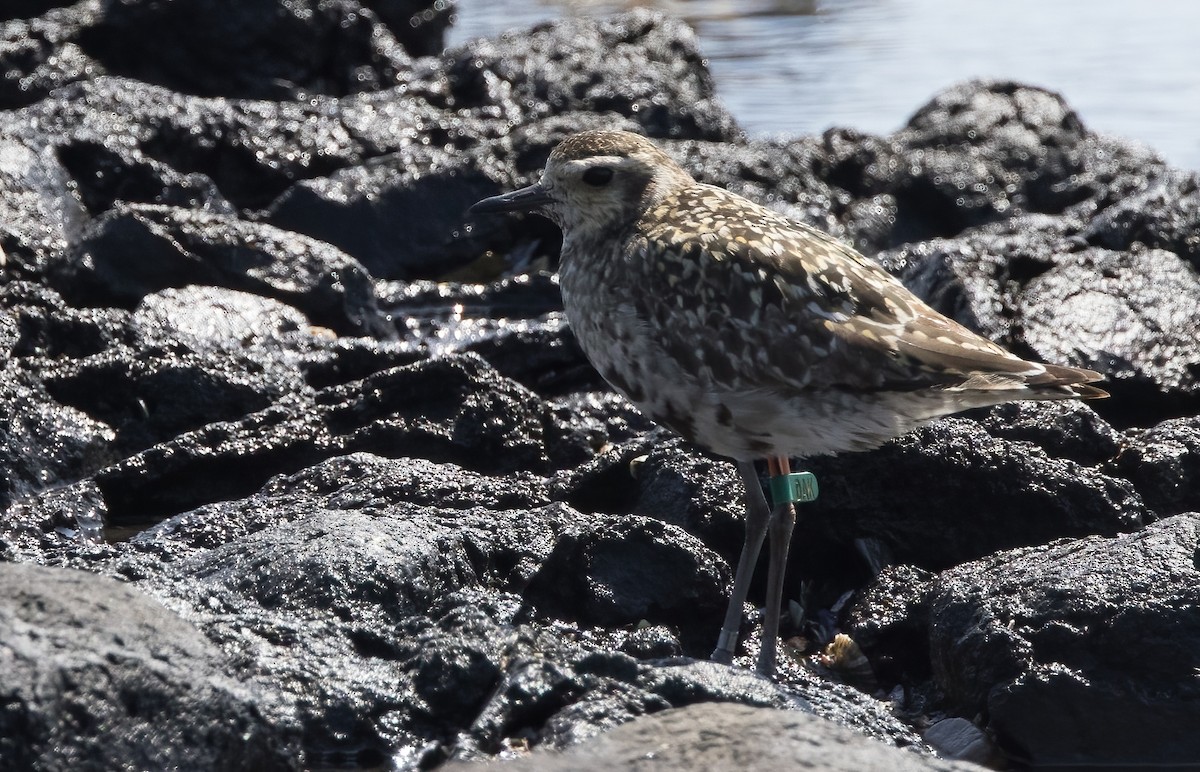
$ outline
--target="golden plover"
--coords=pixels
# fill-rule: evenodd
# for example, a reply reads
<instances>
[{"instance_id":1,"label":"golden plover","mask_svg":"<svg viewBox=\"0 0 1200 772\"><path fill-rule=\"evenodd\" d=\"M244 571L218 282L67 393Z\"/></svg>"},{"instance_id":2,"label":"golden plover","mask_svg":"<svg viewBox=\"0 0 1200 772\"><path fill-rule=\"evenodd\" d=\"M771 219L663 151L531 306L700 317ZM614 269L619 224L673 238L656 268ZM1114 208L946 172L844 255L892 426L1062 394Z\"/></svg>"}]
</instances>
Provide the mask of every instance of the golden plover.
<instances>
[{"instance_id":1,"label":"golden plover","mask_svg":"<svg viewBox=\"0 0 1200 772\"><path fill-rule=\"evenodd\" d=\"M584 352L605 380L648 416L701 447L734 460L746 489L746 534L730 602L713 659L731 662L751 575L766 534L770 534L768 588L758 670L774 671L784 569L800 493L785 490L769 507L752 462L766 458L772 482L792 480L787 457L869 450L924 423L962 410L1012 401L1103 397L1106 393L1086 383L1101 380L1096 371L1025 361L930 308L878 265L826 234L723 189L699 183L651 141L627 131L589 131L570 136L554 149L537 184L474 204L471 213L523 211L545 215L563 230L560 283L567 320Z\"/></svg>"}]
</instances>

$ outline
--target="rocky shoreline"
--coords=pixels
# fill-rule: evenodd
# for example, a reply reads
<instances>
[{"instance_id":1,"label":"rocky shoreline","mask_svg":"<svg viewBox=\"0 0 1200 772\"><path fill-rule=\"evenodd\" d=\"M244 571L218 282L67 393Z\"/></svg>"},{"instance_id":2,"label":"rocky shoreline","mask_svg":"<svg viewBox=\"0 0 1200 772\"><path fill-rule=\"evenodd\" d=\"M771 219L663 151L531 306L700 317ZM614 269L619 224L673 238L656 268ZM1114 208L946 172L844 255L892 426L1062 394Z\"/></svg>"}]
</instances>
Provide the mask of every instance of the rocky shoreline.
<instances>
[{"instance_id":1,"label":"rocky shoreline","mask_svg":"<svg viewBox=\"0 0 1200 772\"><path fill-rule=\"evenodd\" d=\"M819 136L748 141L722 105L691 29L651 12L565 21L445 50L451 5L418 0L191 2L23 0L0 9L0 346L0 768L426 769L503 757L526 769L621 769L649 748L681 747L662 768L769 768L803 758L826 769L952 769L1111 764L1200 766L1200 304L1200 174L1171 168L1144 146L1089 131L1061 95L1013 82L971 82L947 88L888 137L835 128ZM940 310L1024 356L1101 370L1113 399L1085 404L1015 404L944 420L868 454L809 460L823 494L801 514L786 593L808 621L790 626L778 679L708 661L740 542L739 486L733 468L654 427L606 387L584 359L563 320L554 276L558 231L537 218L467 218L470 202L527 182L567 133L597 127L634 129L657 139L693 173L828 230L874 257ZM839 633L856 645L826 650Z\"/></svg>"}]
</instances>

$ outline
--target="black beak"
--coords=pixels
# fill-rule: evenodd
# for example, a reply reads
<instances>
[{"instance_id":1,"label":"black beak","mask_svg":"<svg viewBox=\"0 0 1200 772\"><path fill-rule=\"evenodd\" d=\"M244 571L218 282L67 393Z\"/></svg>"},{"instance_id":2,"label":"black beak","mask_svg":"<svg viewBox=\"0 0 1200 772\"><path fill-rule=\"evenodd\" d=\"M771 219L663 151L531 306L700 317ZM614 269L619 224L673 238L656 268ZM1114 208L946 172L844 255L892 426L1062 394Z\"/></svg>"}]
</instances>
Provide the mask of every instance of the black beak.
<instances>
[{"instance_id":1,"label":"black beak","mask_svg":"<svg viewBox=\"0 0 1200 772\"><path fill-rule=\"evenodd\" d=\"M538 183L515 191L481 200L469 208L468 214L486 214L517 211L530 212L538 209L552 201L548 192Z\"/></svg>"}]
</instances>

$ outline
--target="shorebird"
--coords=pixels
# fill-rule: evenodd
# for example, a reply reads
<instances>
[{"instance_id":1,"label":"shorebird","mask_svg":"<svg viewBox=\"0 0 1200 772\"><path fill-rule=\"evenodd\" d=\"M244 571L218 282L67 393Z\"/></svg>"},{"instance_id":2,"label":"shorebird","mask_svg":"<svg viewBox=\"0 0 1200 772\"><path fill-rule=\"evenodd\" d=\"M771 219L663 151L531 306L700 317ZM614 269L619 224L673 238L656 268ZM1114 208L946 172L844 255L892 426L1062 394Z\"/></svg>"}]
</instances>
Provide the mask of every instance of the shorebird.
<instances>
[{"instance_id":1,"label":"shorebird","mask_svg":"<svg viewBox=\"0 0 1200 772\"><path fill-rule=\"evenodd\" d=\"M727 613L712 658L728 664L733 659L743 606L765 535L769 535L768 587L757 670L774 672L785 566L795 519L794 501L804 500L788 458L871 449L932 420L967 409L1013 401L1104 397L1106 392L1086 384L1102 379L1095 371L1023 360L932 309L881 267L829 235L719 187L700 183L649 139L623 131L588 131L569 136L553 150L539 180L529 187L480 201L469 210L472 214L523 211L546 216L564 231L559 276L567 320L587 358L609 384L651 418L698 446L733 460L745 487L746 530ZM774 502L769 506L753 462L766 459Z\"/></svg>"}]
</instances>

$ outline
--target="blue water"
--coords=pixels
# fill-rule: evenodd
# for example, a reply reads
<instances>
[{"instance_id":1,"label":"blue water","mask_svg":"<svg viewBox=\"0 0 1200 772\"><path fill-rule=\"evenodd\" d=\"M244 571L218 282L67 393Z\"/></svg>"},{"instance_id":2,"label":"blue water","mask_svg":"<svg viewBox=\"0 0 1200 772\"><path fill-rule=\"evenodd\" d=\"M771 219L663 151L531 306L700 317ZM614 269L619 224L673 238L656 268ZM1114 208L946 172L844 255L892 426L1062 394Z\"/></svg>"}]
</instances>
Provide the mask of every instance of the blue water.
<instances>
[{"instance_id":1,"label":"blue water","mask_svg":"<svg viewBox=\"0 0 1200 772\"><path fill-rule=\"evenodd\" d=\"M809 135L837 125L883 135L900 127L916 109L945 86L973 77L1005 78L1038 85L1061 93L1090 129L1143 141L1176 166L1200 170L1200 3L1195 0L1090 0L695 0L658 0L639 3L686 18L699 34L722 99L750 134ZM452 43L570 15L612 13L635 5L617 0L460 0Z\"/></svg>"}]
</instances>

